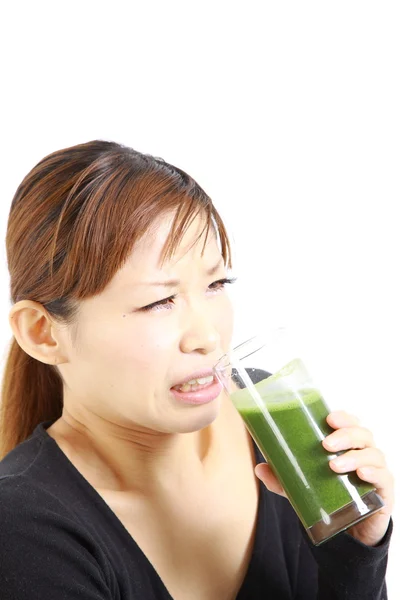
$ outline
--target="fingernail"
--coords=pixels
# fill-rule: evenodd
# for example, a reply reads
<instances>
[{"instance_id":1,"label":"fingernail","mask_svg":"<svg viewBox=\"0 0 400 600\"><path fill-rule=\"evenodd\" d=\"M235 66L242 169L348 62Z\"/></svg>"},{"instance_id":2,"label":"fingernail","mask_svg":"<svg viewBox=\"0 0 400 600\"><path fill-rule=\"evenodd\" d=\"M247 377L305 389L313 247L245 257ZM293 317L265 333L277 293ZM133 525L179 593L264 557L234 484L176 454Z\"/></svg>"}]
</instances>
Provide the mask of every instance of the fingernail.
<instances>
[{"instance_id":1,"label":"fingernail","mask_svg":"<svg viewBox=\"0 0 400 600\"><path fill-rule=\"evenodd\" d=\"M349 471L354 470L355 466L354 461L351 459L346 458L342 457L339 457L335 459L334 458L333 462L336 467L341 470L344 470Z\"/></svg>"},{"instance_id":2,"label":"fingernail","mask_svg":"<svg viewBox=\"0 0 400 600\"><path fill-rule=\"evenodd\" d=\"M360 467L359 471L363 477L364 476L367 477L372 476L373 472L373 468L365 467L361 468Z\"/></svg>"},{"instance_id":3,"label":"fingernail","mask_svg":"<svg viewBox=\"0 0 400 600\"><path fill-rule=\"evenodd\" d=\"M339 448L339 441L337 440L327 440L327 443L331 449L335 450Z\"/></svg>"}]
</instances>

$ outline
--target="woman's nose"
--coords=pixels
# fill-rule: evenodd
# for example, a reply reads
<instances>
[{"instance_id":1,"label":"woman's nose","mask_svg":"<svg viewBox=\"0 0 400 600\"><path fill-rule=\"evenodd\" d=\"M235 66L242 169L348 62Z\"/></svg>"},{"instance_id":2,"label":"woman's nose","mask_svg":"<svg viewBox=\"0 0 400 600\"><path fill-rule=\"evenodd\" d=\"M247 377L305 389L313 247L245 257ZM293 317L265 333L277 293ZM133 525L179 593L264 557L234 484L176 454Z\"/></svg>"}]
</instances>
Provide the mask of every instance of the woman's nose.
<instances>
[{"instance_id":1,"label":"woman's nose","mask_svg":"<svg viewBox=\"0 0 400 600\"><path fill-rule=\"evenodd\" d=\"M192 317L181 338L181 351L186 353L197 352L208 354L215 351L217 349L220 342L220 335L212 320L203 313L197 312Z\"/></svg>"}]
</instances>

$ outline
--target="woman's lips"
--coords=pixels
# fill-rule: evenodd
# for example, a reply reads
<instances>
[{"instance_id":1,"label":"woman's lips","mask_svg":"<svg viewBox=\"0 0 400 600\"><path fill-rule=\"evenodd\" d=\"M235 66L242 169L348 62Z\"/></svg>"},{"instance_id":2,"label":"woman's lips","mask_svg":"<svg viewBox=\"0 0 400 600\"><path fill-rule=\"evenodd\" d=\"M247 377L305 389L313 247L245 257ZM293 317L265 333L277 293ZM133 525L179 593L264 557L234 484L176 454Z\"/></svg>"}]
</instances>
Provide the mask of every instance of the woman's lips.
<instances>
[{"instance_id":1,"label":"woman's lips","mask_svg":"<svg viewBox=\"0 0 400 600\"><path fill-rule=\"evenodd\" d=\"M193 391L183 392L176 388L171 388L171 392L179 401L190 404L204 404L212 401L216 399L220 394L222 390L222 385L214 376L214 380L209 384L203 386Z\"/></svg>"}]
</instances>

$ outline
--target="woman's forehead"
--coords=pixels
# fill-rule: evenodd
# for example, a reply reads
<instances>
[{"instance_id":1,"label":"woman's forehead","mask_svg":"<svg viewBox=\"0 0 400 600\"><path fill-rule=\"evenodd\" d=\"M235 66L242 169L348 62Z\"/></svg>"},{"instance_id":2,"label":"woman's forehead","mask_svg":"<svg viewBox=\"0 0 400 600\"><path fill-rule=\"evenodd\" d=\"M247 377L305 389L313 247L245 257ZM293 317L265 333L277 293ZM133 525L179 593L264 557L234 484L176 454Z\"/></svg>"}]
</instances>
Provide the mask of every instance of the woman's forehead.
<instances>
[{"instance_id":1,"label":"woman's forehead","mask_svg":"<svg viewBox=\"0 0 400 600\"><path fill-rule=\"evenodd\" d=\"M133 249L123 267L116 274L112 283L117 286L122 285L127 281L133 284L160 280L177 277L178 272L184 270L189 271L202 265L204 269L213 267L222 257L215 233L211 229L206 240L204 228L204 221L197 220L186 231L172 256L162 261L163 250L170 231L170 225L168 221L160 224L160 226L145 234Z\"/></svg>"},{"instance_id":2,"label":"woman's forehead","mask_svg":"<svg viewBox=\"0 0 400 600\"><path fill-rule=\"evenodd\" d=\"M128 260L135 265L140 264L146 264L147 267L164 271L172 268L179 263L188 261L205 259L209 256L219 251L215 231L211 230L207 233L204 217L196 217L183 234L172 256L162 261L163 253L165 246L170 235L173 217L166 217L153 226L140 240L133 249Z\"/></svg>"}]
</instances>

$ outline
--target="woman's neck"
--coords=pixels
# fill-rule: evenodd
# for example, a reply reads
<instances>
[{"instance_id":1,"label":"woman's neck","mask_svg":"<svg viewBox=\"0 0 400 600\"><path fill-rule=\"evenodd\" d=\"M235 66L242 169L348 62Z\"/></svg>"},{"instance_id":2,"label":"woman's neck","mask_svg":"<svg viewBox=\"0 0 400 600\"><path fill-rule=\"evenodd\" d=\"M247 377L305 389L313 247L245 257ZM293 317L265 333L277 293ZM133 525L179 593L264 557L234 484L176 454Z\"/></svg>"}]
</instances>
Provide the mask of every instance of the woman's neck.
<instances>
[{"instance_id":1,"label":"woman's neck","mask_svg":"<svg viewBox=\"0 0 400 600\"><path fill-rule=\"evenodd\" d=\"M205 480L211 480L218 472L218 466L232 450L232 440L237 429L238 434L244 430L243 422L228 398L224 394L218 416L211 424L201 430L190 433L169 434L142 430L126 430L113 424L95 419L78 419L65 408L62 416L47 431L72 463L95 488L113 491L128 491L150 495L155 495L166 492L172 487L176 489L193 485Z\"/></svg>"}]
</instances>

